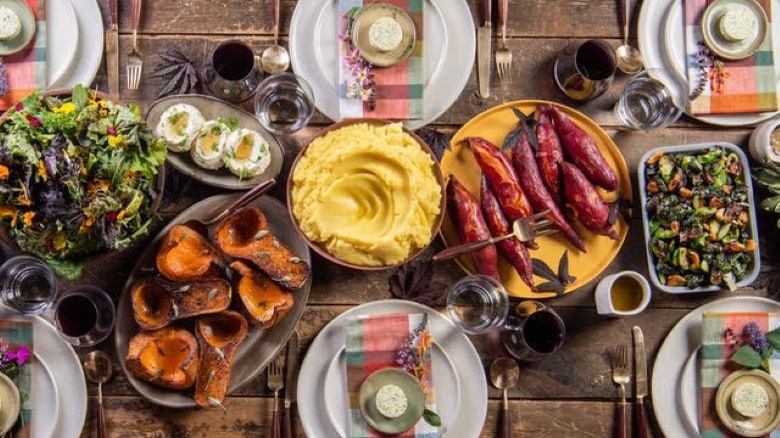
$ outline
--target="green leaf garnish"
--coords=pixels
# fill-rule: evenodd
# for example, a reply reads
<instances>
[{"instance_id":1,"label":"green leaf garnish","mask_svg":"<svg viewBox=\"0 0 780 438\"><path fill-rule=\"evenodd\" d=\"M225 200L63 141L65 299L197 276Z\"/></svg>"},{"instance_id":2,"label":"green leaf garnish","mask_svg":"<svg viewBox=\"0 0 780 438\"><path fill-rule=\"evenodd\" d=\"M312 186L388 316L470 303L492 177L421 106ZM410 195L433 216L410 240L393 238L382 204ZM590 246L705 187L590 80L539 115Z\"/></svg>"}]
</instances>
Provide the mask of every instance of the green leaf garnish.
<instances>
[{"instance_id":1,"label":"green leaf garnish","mask_svg":"<svg viewBox=\"0 0 780 438\"><path fill-rule=\"evenodd\" d=\"M423 413L423 419L430 425L436 427L440 427L442 423L440 418L433 410L425 409Z\"/></svg>"},{"instance_id":2,"label":"green leaf garnish","mask_svg":"<svg viewBox=\"0 0 780 438\"><path fill-rule=\"evenodd\" d=\"M762 359L760 354L749 345L743 345L731 356L730 360L738 364L748 368L754 369L761 368L762 364Z\"/></svg>"}]
</instances>

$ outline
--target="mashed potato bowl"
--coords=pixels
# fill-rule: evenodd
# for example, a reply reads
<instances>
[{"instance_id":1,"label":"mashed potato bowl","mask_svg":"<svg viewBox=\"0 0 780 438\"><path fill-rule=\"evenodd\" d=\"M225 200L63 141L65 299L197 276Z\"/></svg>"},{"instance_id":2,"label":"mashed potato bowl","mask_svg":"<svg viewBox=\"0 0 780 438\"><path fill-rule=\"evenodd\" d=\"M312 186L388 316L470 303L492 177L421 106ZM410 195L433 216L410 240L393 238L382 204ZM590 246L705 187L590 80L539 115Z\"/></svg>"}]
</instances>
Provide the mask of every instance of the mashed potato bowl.
<instances>
[{"instance_id":1,"label":"mashed potato bowl","mask_svg":"<svg viewBox=\"0 0 780 438\"><path fill-rule=\"evenodd\" d=\"M377 119L355 119L334 124L317 136L300 152L292 166L287 187L287 201L294 224L313 250L334 263L360 270L379 270L393 267L415 258L430 245L442 223L445 201L444 182L437 160L425 142L400 124Z\"/></svg>"}]
</instances>

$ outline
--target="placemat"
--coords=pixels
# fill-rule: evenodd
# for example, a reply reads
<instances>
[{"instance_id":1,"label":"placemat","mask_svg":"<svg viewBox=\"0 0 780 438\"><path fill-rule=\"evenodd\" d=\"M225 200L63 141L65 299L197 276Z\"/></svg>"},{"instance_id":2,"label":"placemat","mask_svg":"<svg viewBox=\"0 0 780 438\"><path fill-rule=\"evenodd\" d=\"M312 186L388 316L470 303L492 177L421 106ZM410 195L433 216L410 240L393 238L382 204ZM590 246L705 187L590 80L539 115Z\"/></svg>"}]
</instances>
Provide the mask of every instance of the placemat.
<instances>
[{"instance_id":1,"label":"placemat","mask_svg":"<svg viewBox=\"0 0 780 438\"><path fill-rule=\"evenodd\" d=\"M0 99L0 110L4 111L36 90L41 90L47 88L47 66L46 62L47 56L47 33L45 7L45 0L27 0L36 17L36 32L33 43L27 48L22 51L6 57L2 60L6 64L9 89L8 93Z\"/></svg>"},{"instance_id":2,"label":"placemat","mask_svg":"<svg viewBox=\"0 0 780 438\"><path fill-rule=\"evenodd\" d=\"M385 436L369 427L361 414L358 402L360 387L364 379L377 370L390 367L405 368L399 358L399 353L410 340L410 335L427 343L429 352L431 342L425 314L399 314L361 316L351 319L347 325L346 359L347 369L347 385L350 421L350 438L372 438ZM418 372L423 376L420 380L425 392L427 409L435 412L435 398L430 354L418 364ZM421 418L414 428L397 436L403 438L434 438L439 436L438 429L428 424Z\"/></svg>"},{"instance_id":3,"label":"placemat","mask_svg":"<svg viewBox=\"0 0 780 438\"><path fill-rule=\"evenodd\" d=\"M757 52L753 56L737 61L729 61L709 57L709 52L704 44L700 25L702 13L711 0L684 0L687 75L690 95L689 110L691 114L729 114L774 111L778 110L778 98L771 20L768 28L767 36ZM764 8L770 21L772 18L771 0L757 0Z\"/></svg>"},{"instance_id":4,"label":"placemat","mask_svg":"<svg viewBox=\"0 0 780 438\"><path fill-rule=\"evenodd\" d=\"M18 369L18 374L11 379L16 383L22 401L20 417L13 429L15 438L27 438L31 436L32 407L32 367L29 363L33 356L33 325L31 320L0 320L0 348L5 350L1 356L13 359L17 357L19 361L24 362ZM5 365L0 360L0 368Z\"/></svg>"},{"instance_id":5,"label":"placemat","mask_svg":"<svg viewBox=\"0 0 780 438\"><path fill-rule=\"evenodd\" d=\"M745 328L749 323L754 322L764 334L780 326L780 314L761 312L743 312L741 313L703 313L702 318L702 347L700 355L699 408L699 428L702 438L712 438L737 437L724 428L722 430L715 408L715 398L720 382L732 372L743 368L730 360L731 356L741 345L736 339L748 340L744 337ZM774 379L780 379L780 358L775 352L769 360L771 374ZM776 429L772 435L779 433L780 429Z\"/></svg>"},{"instance_id":6,"label":"placemat","mask_svg":"<svg viewBox=\"0 0 780 438\"><path fill-rule=\"evenodd\" d=\"M341 33L339 47L339 90L340 114L342 118L352 118L371 117L397 120L412 119L421 119L423 115L423 91L424 87L423 48L424 33L423 18L424 0L385 0L384 2L394 5L408 12L415 24L416 39L413 51L407 59L393 66L387 67L372 67L364 73L354 68L359 52L345 40L346 14L353 8L363 6L365 0L338 0L339 23L337 27ZM372 73L375 84L375 95L372 102L367 96L363 99L365 93L354 88L355 78L360 77L359 81L367 83Z\"/></svg>"}]
</instances>

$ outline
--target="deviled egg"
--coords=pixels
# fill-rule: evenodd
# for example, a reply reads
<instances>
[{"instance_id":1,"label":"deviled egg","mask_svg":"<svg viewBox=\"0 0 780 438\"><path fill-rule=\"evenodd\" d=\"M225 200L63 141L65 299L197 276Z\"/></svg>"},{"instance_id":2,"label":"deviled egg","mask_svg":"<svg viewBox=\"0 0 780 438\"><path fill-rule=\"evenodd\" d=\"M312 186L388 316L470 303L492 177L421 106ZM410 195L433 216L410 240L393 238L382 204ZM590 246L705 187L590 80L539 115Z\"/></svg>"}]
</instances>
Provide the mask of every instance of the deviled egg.
<instances>
[{"instance_id":1,"label":"deviled egg","mask_svg":"<svg viewBox=\"0 0 780 438\"><path fill-rule=\"evenodd\" d=\"M209 120L204 123L192 142L190 153L194 162L201 167L214 170L222 167L226 143L230 133L230 128L219 120Z\"/></svg>"},{"instance_id":2,"label":"deviled egg","mask_svg":"<svg viewBox=\"0 0 780 438\"><path fill-rule=\"evenodd\" d=\"M163 139L170 150L176 152L183 152L190 149L192 139L200 130L204 122L204 118L200 111L192 105L180 103L173 105L164 111L156 127L156 134Z\"/></svg>"},{"instance_id":3,"label":"deviled egg","mask_svg":"<svg viewBox=\"0 0 780 438\"><path fill-rule=\"evenodd\" d=\"M225 166L233 173L243 179L248 179L260 174L266 170L270 164L271 158L268 144L258 132L248 129L243 128L235 131L230 134L227 140L224 161Z\"/></svg>"}]
</instances>

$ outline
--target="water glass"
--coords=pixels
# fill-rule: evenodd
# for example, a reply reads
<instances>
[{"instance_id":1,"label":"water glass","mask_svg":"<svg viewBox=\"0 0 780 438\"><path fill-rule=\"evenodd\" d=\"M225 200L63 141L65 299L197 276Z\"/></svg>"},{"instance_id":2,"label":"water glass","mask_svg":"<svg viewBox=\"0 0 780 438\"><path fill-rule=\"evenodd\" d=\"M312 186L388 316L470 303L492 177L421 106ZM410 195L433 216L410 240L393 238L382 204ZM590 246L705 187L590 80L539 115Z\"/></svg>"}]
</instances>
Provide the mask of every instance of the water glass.
<instances>
[{"instance_id":1,"label":"water glass","mask_svg":"<svg viewBox=\"0 0 780 438\"><path fill-rule=\"evenodd\" d=\"M63 338L72 345L79 347L88 347L96 345L106 339L113 329L115 321L115 309L111 297L102 289L92 286L82 285L68 291L60 297L55 305L54 314L55 325Z\"/></svg>"},{"instance_id":2,"label":"water glass","mask_svg":"<svg viewBox=\"0 0 780 438\"><path fill-rule=\"evenodd\" d=\"M313 93L309 84L301 77L292 73L283 73L270 76L261 83L255 97L255 113L261 123L269 132L279 135L291 134L306 126L313 114Z\"/></svg>"},{"instance_id":3,"label":"water glass","mask_svg":"<svg viewBox=\"0 0 780 438\"><path fill-rule=\"evenodd\" d=\"M259 67L259 59L248 45L238 40L229 40L221 43L216 47L206 61L203 68L203 79L206 86L212 95L229 102L238 103L245 101L254 95L262 79L262 73Z\"/></svg>"},{"instance_id":4,"label":"water glass","mask_svg":"<svg viewBox=\"0 0 780 438\"><path fill-rule=\"evenodd\" d=\"M660 81L644 73L630 79L625 86L614 108L615 117L621 124L630 129L636 129L647 130L664 127L676 121L681 116L681 110L676 104L669 88Z\"/></svg>"},{"instance_id":5,"label":"water glass","mask_svg":"<svg viewBox=\"0 0 780 438\"><path fill-rule=\"evenodd\" d=\"M606 92L613 79L617 66L617 60L613 46L609 42L599 39L587 40L576 46L570 45L557 57L554 66L554 77L556 84L565 95L574 100L582 102L596 98Z\"/></svg>"},{"instance_id":6,"label":"water glass","mask_svg":"<svg viewBox=\"0 0 780 438\"><path fill-rule=\"evenodd\" d=\"M45 311L53 302L56 296L56 278L50 267L40 259L25 255L17 255L8 259L0 265L0 298L4 304L23 314L39 314Z\"/></svg>"},{"instance_id":7,"label":"water glass","mask_svg":"<svg viewBox=\"0 0 780 438\"><path fill-rule=\"evenodd\" d=\"M447 309L451 320L464 331L470 334L482 334L503 326L509 313L509 298L502 284L491 277L480 275L470 275L457 282L449 289L447 297Z\"/></svg>"}]
</instances>

